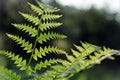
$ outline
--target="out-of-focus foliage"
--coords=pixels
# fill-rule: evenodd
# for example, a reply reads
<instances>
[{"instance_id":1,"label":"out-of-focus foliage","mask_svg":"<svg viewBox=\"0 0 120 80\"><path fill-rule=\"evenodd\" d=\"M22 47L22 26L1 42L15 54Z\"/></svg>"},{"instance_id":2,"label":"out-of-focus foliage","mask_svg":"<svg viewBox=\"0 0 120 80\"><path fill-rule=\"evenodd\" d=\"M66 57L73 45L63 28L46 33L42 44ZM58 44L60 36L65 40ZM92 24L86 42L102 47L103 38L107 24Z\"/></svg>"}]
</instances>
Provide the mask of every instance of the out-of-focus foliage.
<instances>
[{"instance_id":1,"label":"out-of-focus foliage","mask_svg":"<svg viewBox=\"0 0 120 80\"><path fill-rule=\"evenodd\" d=\"M79 39L85 41L83 40L90 42L102 45L106 44L106 45L117 48L120 47L119 45L116 45L120 43L120 39L118 36L117 38L119 31L120 33L120 23L116 21L116 16L115 14L111 14L104 10L98 10L93 7L88 10L79 10L72 7L66 7L63 9L64 17L65 19L63 20L64 24L64 25L67 29L66 33L71 32L71 33L67 35L70 35L71 41L77 41Z\"/></svg>"}]
</instances>

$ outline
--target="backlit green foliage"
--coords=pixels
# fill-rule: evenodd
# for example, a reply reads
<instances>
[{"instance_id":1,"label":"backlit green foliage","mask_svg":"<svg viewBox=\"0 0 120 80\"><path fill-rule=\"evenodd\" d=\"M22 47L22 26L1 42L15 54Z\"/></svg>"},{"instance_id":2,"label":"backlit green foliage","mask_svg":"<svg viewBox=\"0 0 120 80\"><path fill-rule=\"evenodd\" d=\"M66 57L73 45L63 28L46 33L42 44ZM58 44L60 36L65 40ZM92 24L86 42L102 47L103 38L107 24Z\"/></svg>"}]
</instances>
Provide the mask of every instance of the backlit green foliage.
<instances>
[{"instance_id":1,"label":"backlit green foliage","mask_svg":"<svg viewBox=\"0 0 120 80\"><path fill-rule=\"evenodd\" d=\"M20 54L16 55L15 53L7 51L1 50L0 53L1 54L6 56L15 62L13 63L16 64L19 68L20 66L20 70L24 70L26 73L26 75L30 75L31 76L35 74L39 75L29 79L32 80L66 80L68 79L75 74L81 71L89 68L96 64L100 64L102 60L106 59L107 58L113 59L112 55L116 54L119 52L108 48L106 48L104 47L103 49L97 46L87 43L80 42L82 46L74 45L77 50L71 49L71 50L73 54L71 55L66 52L65 51L54 46L43 46L45 47L40 46L39 48L35 47L39 44L45 44L43 43L50 41L48 40L58 39L58 38L62 39L66 38L66 36L55 32L51 32L50 29L58 27L63 24L59 22L56 22L55 20L60 18L62 15L55 14L61 9L53 8L55 9L51 9L45 6L45 5L38 1L35 2L39 5L37 6L36 6L28 2L28 4L31 8L36 14L35 16L31 14L20 12L19 12L27 21L31 23L32 24L21 23L23 24L15 24L17 23L12 24L14 27L29 34L31 36L29 37L35 38L35 41L32 43L29 42L31 41L28 41L21 36L7 33L7 36L13 40L23 48L24 51L25 49L27 54L28 52L30 56L31 55L28 61L27 60L20 57ZM5 75L5 76L11 80L20 80L20 76L15 73L13 73L7 69L1 68L0 67L0 72ZM48 54L52 54L50 53L55 53L59 55L64 55L66 58L66 60L65 60L58 58L44 59L46 60L42 61L39 59L42 58L46 56ZM35 65L31 65L32 60L33 61L35 61ZM42 71L43 69L43 72L39 73L38 72Z\"/></svg>"},{"instance_id":2,"label":"backlit green foliage","mask_svg":"<svg viewBox=\"0 0 120 80\"><path fill-rule=\"evenodd\" d=\"M6 69L2 67L0 67L0 74L1 78L4 78L0 80L6 79L4 80L20 80L21 78L19 74L18 76L15 72L14 74L11 70ZM1 75L2 75L2 76L1 77Z\"/></svg>"}]
</instances>

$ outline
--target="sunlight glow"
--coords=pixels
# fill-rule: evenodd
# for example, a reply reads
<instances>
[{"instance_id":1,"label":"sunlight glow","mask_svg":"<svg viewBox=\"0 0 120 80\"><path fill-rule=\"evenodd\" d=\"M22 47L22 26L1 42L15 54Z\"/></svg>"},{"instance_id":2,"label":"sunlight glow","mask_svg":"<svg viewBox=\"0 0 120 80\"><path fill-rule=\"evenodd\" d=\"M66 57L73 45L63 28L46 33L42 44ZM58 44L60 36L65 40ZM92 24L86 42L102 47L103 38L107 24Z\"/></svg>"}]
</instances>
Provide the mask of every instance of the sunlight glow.
<instances>
[{"instance_id":1,"label":"sunlight glow","mask_svg":"<svg viewBox=\"0 0 120 80\"><path fill-rule=\"evenodd\" d=\"M95 6L97 8L102 9L100 8L105 8L113 12L120 12L120 0L55 0L58 1L61 5L66 6L73 6L80 9L88 9L92 6Z\"/></svg>"}]
</instances>

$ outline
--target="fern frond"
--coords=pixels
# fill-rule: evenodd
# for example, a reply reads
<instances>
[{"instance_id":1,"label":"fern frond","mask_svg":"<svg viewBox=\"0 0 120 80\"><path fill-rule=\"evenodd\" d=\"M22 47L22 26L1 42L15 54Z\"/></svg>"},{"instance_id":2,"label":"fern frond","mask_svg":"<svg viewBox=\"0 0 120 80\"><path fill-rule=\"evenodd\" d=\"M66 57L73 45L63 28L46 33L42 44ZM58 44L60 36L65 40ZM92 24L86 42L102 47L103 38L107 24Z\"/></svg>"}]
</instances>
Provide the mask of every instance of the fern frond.
<instances>
[{"instance_id":1,"label":"fern frond","mask_svg":"<svg viewBox=\"0 0 120 80\"><path fill-rule=\"evenodd\" d=\"M72 52L74 56L71 56L71 55L67 55L67 59L72 62L76 61L76 58L83 60L82 59L86 59L86 58L88 55L92 54L93 52L97 50L91 44L88 43L81 43L82 44L82 46L78 46L74 44L74 45L77 48L77 50L71 49ZM76 56L74 57L74 56Z\"/></svg>"},{"instance_id":2,"label":"fern frond","mask_svg":"<svg viewBox=\"0 0 120 80\"><path fill-rule=\"evenodd\" d=\"M61 65L54 65L52 66L52 69L54 69L54 70L47 70L46 72L40 75L39 77L37 78L37 80L44 80L45 79L45 80L49 80L50 79L50 80L65 80L61 78L59 79L59 77L60 75L59 74L61 73L61 71L65 71L66 69L65 66L61 66ZM56 76L57 75L57 76ZM66 79L65 79L66 80ZM67 80L68 80L68 79Z\"/></svg>"},{"instance_id":3,"label":"fern frond","mask_svg":"<svg viewBox=\"0 0 120 80\"><path fill-rule=\"evenodd\" d=\"M14 72L14 73L10 70L6 69L2 67L0 67L0 75L3 75L6 79L6 80L10 79L8 80L20 80L21 78L21 76L17 74Z\"/></svg>"},{"instance_id":4,"label":"fern frond","mask_svg":"<svg viewBox=\"0 0 120 80\"><path fill-rule=\"evenodd\" d=\"M41 33L37 40L38 42L42 44L43 42L47 42L47 40L56 39L62 38L60 39L65 38L66 38L66 36L61 34L50 32L46 33L48 34L44 33L43 34Z\"/></svg>"},{"instance_id":5,"label":"fern frond","mask_svg":"<svg viewBox=\"0 0 120 80\"><path fill-rule=\"evenodd\" d=\"M71 52L74 53L70 55L68 54L63 50L53 46L49 46L41 47L41 43L42 45L43 43L53 39L59 39L57 38L63 39L61 38L66 38L66 36L61 34L48 31L49 30L53 28L55 28L62 25L62 23L53 21L63 16L61 15L59 15L54 12L57 12L61 9L55 8L51 9L46 6L37 0L36 1L36 2L38 5L39 6L35 6L35 5L28 2L28 4L31 8L36 14L36 16L29 14L20 12L21 15L29 22L35 26L36 26L36 28L32 26L24 24L13 24L14 27L27 33L31 36L29 37L35 37L34 42L35 43L30 43L30 41L26 41L26 39L23 39L23 38L16 35L11 34L7 34L7 36L22 46L25 51L26 49L26 53L31 53L31 55L28 61L28 62L19 55L14 55L16 54L8 51L4 51L0 50L0 54L4 55L14 61L14 65L15 63L19 68L20 66L20 70L25 70L33 79L31 80L67 80L72 76L77 73L81 71L89 68L95 65L96 64L100 64L101 62L102 61L107 58L112 59L114 59L113 55L116 54L120 53L120 51L110 49L105 47L101 48L97 46L87 43L80 42L82 46L75 45L73 46L77 49L71 49ZM6 78L7 80L8 78L11 80L20 80L21 78L22 77L18 75L7 69L0 67L0 74L3 74ZM50 53L55 53L59 55L66 55L64 56L68 59L67 60L59 59L54 58L49 60L46 59L43 61L38 62L38 58L41 58L46 57L47 54L52 54ZM33 63L31 63L33 59L37 61L33 66L30 65ZM44 71L40 73L40 77L37 73L38 69L40 71ZM40 47L39 49L37 48L38 44L39 43L40 43Z\"/></svg>"},{"instance_id":6,"label":"fern frond","mask_svg":"<svg viewBox=\"0 0 120 80\"><path fill-rule=\"evenodd\" d=\"M38 33L38 31L34 28L31 26L24 24L12 24L13 26L21 30L29 33L30 36L31 34L31 37L35 37Z\"/></svg>"},{"instance_id":7,"label":"fern frond","mask_svg":"<svg viewBox=\"0 0 120 80\"><path fill-rule=\"evenodd\" d=\"M70 55L66 55L67 58L70 62L74 62L76 59L74 56Z\"/></svg>"},{"instance_id":8,"label":"fern frond","mask_svg":"<svg viewBox=\"0 0 120 80\"><path fill-rule=\"evenodd\" d=\"M23 60L21 56L20 58L19 55L14 55L16 54L11 52L5 51L0 51L0 54L7 56L8 58L12 58L10 59L14 61L14 65L15 63L19 68L20 66L20 70L26 70L27 66L26 64L26 60Z\"/></svg>"},{"instance_id":9,"label":"fern frond","mask_svg":"<svg viewBox=\"0 0 120 80\"><path fill-rule=\"evenodd\" d=\"M63 16L61 15L49 14L45 14L43 15L42 15L41 19L44 20L54 20L59 18Z\"/></svg>"},{"instance_id":10,"label":"fern frond","mask_svg":"<svg viewBox=\"0 0 120 80\"><path fill-rule=\"evenodd\" d=\"M19 12L22 16L30 22L31 22L36 25L39 25L41 22L39 18L29 14L25 13Z\"/></svg>"},{"instance_id":11,"label":"fern frond","mask_svg":"<svg viewBox=\"0 0 120 80\"><path fill-rule=\"evenodd\" d=\"M47 8L45 11L45 13L54 13L59 11L61 10L57 8L51 9Z\"/></svg>"},{"instance_id":12,"label":"fern frond","mask_svg":"<svg viewBox=\"0 0 120 80\"><path fill-rule=\"evenodd\" d=\"M34 70L36 73L36 70L41 70L41 68L47 68L47 66L52 66L50 65L58 63L62 60L58 59L49 59L51 60L46 60L43 62L41 61L40 63L36 64L35 68L34 66Z\"/></svg>"},{"instance_id":13,"label":"fern frond","mask_svg":"<svg viewBox=\"0 0 120 80\"><path fill-rule=\"evenodd\" d=\"M91 54L92 54L92 52L96 51L95 47L93 46L91 45L93 44L86 43L82 43L81 41L82 47L75 45L74 46L79 50L77 51L72 49L73 55L76 57L80 57L82 59ZM79 52L78 53L78 51L79 51Z\"/></svg>"},{"instance_id":14,"label":"fern frond","mask_svg":"<svg viewBox=\"0 0 120 80\"><path fill-rule=\"evenodd\" d=\"M81 68L78 70L83 70L87 68L89 68L96 64L100 64L101 62L102 61L107 58L111 57L113 55L117 53L115 51L110 49L105 48L102 50L100 50L99 54L98 52L94 52L94 55L89 55L89 58L91 59L87 59L80 61Z\"/></svg>"},{"instance_id":15,"label":"fern frond","mask_svg":"<svg viewBox=\"0 0 120 80\"><path fill-rule=\"evenodd\" d=\"M57 79L60 80L64 78L68 78L67 79L72 76L76 73L78 73L80 71L90 67L92 65L98 64L103 60L112 56L113 55L119 53L117 52L116 52L113 50L105 48L98 50L100 48L98 47L88 43L82 43L82 48L81 46L73 45L79 50L73 50L72 48L73 55L75 56L69 55L66 54L67 57L70 62L66 61L63 61L59 62L63 64L61 65L59 65L51 66L53 70L51 72L51 70L46 72L45 74L47 74L47 76L51 76L53 79ZM43 75L44 79L46 76Z\"/></svg>"},{"instance_id":16,"label":"fern frond","mask_svg":"<svg viewBox=\"0 0 120 80\"><path fill-rule=\"evenodd\" d=\"M113 50L108 48L103 47L103 50L100 50L99 53L96 53L95 51L94 55L96 56L90 56L92 55L89 56L91 60L93 60L95 64L100 64L101 61L107 58L111 59L108 57L113 57L111 56L117 53Z\"/></svg>"},{"instance_id":17,"label":"fern frond","mask_svg":"<svg viewBox=\"0 0 120 80\"><path fill-rule=\"evenodd\" d=\"M51 9L47 8L45 5L37 0L36 1L36 2L39 6L40 8L44 10L45 13L52 13L60 11L61 10L57 8Z\"/></svg>"},{"instance_id":18,"label":"fern frond","mask_svg":"<svg viewBox=\"0 0 120 80\"><path fill-rule=\"evenodd\" d=\"M33 10L39 15L42 15L43 14L43 10L42 10L38 7L28 2L28 3L32 9Z\"/></svg>"},{"instance_id":19,"label":"fern frond","mask_svg":"<svg viewBox=\"0 0 120 80\"><path fill-rule=\"evenodd\" d=\"M51 80L55 80L53 79L58 80L63 80L65 79L62 79L66 77L61 77L61 72L62 74L65 70L66 72L67 67L62 65L56 64L58 65L54 65L50 67L53 69L49 70L48 70L40 76L39 77L38 79L46 79L46 78L50 79L51 77ZM64 62L64 60L61 61ZM67 80L68 80L68 79L67 78Z\"/></svg>"},{"instance_id":20,"label":"fern frond","mask_svg":"<svg viewBox=\"0 0 120 80\"><path fill-rule=\"evenodd\" d=\"M44 10L47 8L45 5L37 0L35 0L39 7Z\"/></svg>"},{"instance_id":21,"label":"fern frond","mask_svg":"<svg viewBox=\"0 0 120 80\"><path fill-rule=\"evenodd\" d=\"M66 67L64 66L59 65L55 65L51 67L53 68L51 69L53 69L55 73L61 73L61 72L66 70ZM50 70L50 72L48 71L50 74L51 72Z\"/></svg>"},{"instance_id":22,"label":"fern frond","mask_svg":"<svg viewBox=\"0 0 120 80\"><path fill-rule=\"evenodd\" d=\"M70 66L65 66L68 68L65 70L60 74L58 74L62 76L58 76L62 78L66 77L71 76L80 71L90 67L92 65L98 64L103 60L110 57L111 56L115 54L116 54L114 50L109 49L105 48L103 50L99 50L99 51L98 53L95 47L95 50L93 49L92 53L91 50L89 51L90 53L89 54L87 53L89 52L84 50L88 50L91 48L88 49L88 46L91 47L92 47L94 46L89 46L90 45L92 44L84 43L86 44L82 43L82 46L85 48L79 47L81 46L76 46L79 51L82 51L82 53L74 50L75 51L72 51L75 57L69 56L70 55L66 56L70 59L67 60L71 61L69 65Z\"/></svg>"},{"instance_id":23,"label":"fern frond","mask_svg":"<svg viewBox=\"0 0 120 80\"><path fill-rule=\"evenodd\" d=\"M21 37L15 35L9 34L7 34L7 36L19 44L21 44L21 47L25 48L23 49L27 51L27 53L31 53L32 51L32 42L30 45L29 41L27 42L24 41L26 40Z\"/></svg>"},{"instance_id":24,"label":"fern frond","mask_svg":"<svg viewBox=\"0 0 120 80\"><path fill-rule=\"evenodd\" d=\"M40 75L38 79L46 79L47 78L52 80L56 79L55 80L62 80L61 76L64 71L67 71L65 70L69 67L67 66L71 66L72 64L66 60L56 59L59 61L56 63L61 63L59 64L55 64L49 67L53 69L48 70L47 69L45 73L44 71L44 73ZM69 73L68 72L68 74L69 74ZM64 78L65 78L65 77L64 76ZM59 79L59 78L60 78L61 79ZM63 78L63 80L64 80L64 79Z\"/></svg>"},{"instance_id":25,"label":"fern frond","mask_svg":"<svg viewBox=\"0 0 120 80\"><path fill-rule=\"evenodd\" d=\"M69 66L71 66L71 62L70 62L66 60L63 61L62 59L61 61L59 61L63 66L67 68Z\"/></svg>"},{"instance_id":26,"label":"fern frond","mask_svg":"<svg viewBox=\"0 0 120 80\"><path fill-rule=\"evenodd\" d=\"M38 49L35 49L35 55L34 53L33 57L36 61L38 57L41 58L43 57L41 56L46 56L46 54L54 53L61 54L65 54L67 53L63 50L56 47L51 46L53 47L49 46L47 47L45 46L44 48L40 47L38 51Z\"/></svg>"},{"instance_id":27,"label":"fern frond","mask_svg":"<svg viewBox=\"0 0 120 80\"><path fill-rule=\"evenodd\" d=\"M41 31L48 30L52 28L55 28L62 25L62 23L56 22L43 22L39 27Z\"/></svg>"}]
</instances>

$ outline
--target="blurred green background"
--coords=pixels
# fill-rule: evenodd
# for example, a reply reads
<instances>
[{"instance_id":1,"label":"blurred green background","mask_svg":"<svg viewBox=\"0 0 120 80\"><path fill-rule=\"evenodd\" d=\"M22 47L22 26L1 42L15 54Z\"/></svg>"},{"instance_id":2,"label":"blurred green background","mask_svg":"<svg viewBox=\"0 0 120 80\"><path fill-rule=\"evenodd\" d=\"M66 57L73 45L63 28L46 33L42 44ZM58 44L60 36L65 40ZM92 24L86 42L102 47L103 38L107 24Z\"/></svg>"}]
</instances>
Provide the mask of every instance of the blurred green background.
<instances>
[{"instance_id":1,"label":"blurred green background","mask_svg":"<svg viewBox=\"0 0 120 80\"><path fill-rule=\"evenodd\" d=\"M112 13L108 10L105 8L99 9L94 6L89 7L91 8L85 9L79 9L73 6L63 6L55 0L42 0L47 6L52 7L54 6L60 8L61 10L59 14L62 14L63 16L60 20L63 24L62 26L55 30L68 36L68 39L62 40L56 40L53 42L51 42L51 44L59 46L59 47L64 49L70 53L71 53L70 48L74 46L71 44L80 44L79 41L88 42L96 45L109 47L115 49L120 49L120 22L119 18L120 14L116 12ZM18 11L33 13L30 9L28 5L27 6L27 1L32 2L30 3L36 4L34 0L0 0L0 49L10 50L17 53L17 54L21 53L22 49L11 40L10 39L6 37L5 33L21 34L23 36L28 39L29 39L26 34L22 33L18 30L12 27L11 24L12 23L21 23L26 22L18 13ZM120 57L116 57L115 61L105 60L100 64L102 65L96 65L95 67L79 73L70 79L73 80L120 80ZM0 63L2 63L0 66L5 66L11 68L12 68L13 65L3 56L0 55ZM23 54L20 55L26 58L29 58L29 56L26 56Z\"/></svg>"}]
</instances>

